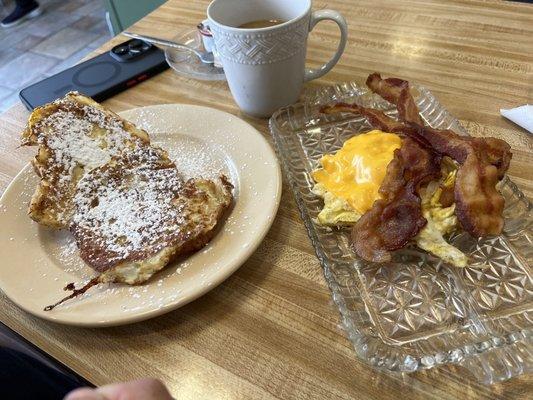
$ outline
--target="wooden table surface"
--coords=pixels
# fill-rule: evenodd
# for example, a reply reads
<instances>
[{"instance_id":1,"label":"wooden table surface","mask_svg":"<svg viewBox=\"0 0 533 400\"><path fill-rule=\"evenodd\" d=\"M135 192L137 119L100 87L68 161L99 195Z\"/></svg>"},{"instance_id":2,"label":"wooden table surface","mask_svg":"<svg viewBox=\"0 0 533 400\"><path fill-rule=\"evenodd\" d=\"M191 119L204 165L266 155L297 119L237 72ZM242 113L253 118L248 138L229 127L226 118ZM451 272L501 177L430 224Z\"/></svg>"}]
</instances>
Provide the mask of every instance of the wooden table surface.
<instances>
[{"instance_id":1,"label":"wooden table surface","mask_svg":"<svg viewBox=\"0 0 533 400\"><path fill-rule=\"evenodd\" d=\"M97 385L147 376L155 376L163 380L177 399L242 399L247 398L316 399L475 399L488 398L523 399L533 392L532 376L522 376L500 384L484 387L458 367L450 366L403 376L378 372L357 359L339 324L339 315L333 303L288 187L284 185L280 209L272 228L261 246L233 276L203 297L180 309L155 319L123 327L100 329L73 328L43 321L21 311L5 297L0 298L0 320L35 344ZM512 145L514 155L509 174L529 197L533 195L533 143L528 133L499 116L499 110L533 102L533 5L507 2L447 0L441 1L332 0L314 2L314 9L331 8L344 13L349 25L349 38L345 53L333 71L306 87L362 79L370 72L376 71L417 81L432 90L446 107L476 136L490 135L504 138ZM116 111L159 103L188 103L210 106L238 115L251 123L268 137L267 121L249 118L240 114L225 83L197 81L183 78L168 70L160 75L107 101L105 105ZM182 29L192 27L205 16L207 1L171 0L135 25L132 31L170 38ZM0 117L0 194L36 150L17 148L19 134L29 113L18 104ZM320 23L309 37L308 65L315 66L330 58L339 35L333 23ZM98 51L106 50L125 38L117 37Z\"/></svg>"}]
</instances>

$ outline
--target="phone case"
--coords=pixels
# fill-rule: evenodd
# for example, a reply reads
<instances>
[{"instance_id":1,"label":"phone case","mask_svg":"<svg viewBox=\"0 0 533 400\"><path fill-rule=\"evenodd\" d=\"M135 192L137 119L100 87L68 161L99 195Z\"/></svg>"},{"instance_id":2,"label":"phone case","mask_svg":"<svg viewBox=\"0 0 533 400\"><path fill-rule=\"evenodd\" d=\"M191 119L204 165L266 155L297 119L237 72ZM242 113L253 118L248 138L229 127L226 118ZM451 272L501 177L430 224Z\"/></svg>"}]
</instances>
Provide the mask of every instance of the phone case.
<instances>
[{"instance_id":1,"label":"phone case","mask_svg":"<svg viewBox=\"0 0 533 400\"><path fill-rule=\"evenodd\" d=\"M25 88L19 92L19 96L21 100L30 111L34 108L53 101L70 91L77 91L100 102L165 70L169 67L165 59L164 52L155 46L151 46L145 52L123 62L114 57L108 52L102 54ZM129 41L118 46L123 45Z\"/></svg>"}]
</instances>

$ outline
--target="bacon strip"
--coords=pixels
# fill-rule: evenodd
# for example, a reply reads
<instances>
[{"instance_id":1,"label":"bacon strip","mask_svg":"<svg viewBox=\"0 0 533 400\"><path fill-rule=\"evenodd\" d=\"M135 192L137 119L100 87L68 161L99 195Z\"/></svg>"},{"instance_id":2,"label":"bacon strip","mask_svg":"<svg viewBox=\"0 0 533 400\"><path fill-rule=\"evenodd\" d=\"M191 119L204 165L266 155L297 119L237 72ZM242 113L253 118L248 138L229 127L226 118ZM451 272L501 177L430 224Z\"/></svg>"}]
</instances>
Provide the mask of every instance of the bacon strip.
<instances>
[{"instance_id":1,"label":"bacon strip","mask_svg":"<svg viewBox=\"0 0 533 400\"><path fill-rule=\"evenodd\" d=\"M371 209L362 216L354 226L352 232L352 240L356 253L362 258L368 261L379 262L391 261L391 251L402 248L428 223L422 215L421 206L421 200L418 194L418 190L421 185L440 176L440 165L441 157L431 150L422 146L416 141L408 137L403 140L401 148L395 150L394 157L387 167L387 174L379 189L382 199L375 201Z\"/></svg>"},{"instance_id":2,"label":"bacon strip","mask_svg":"<svg viewBox=\"0 0 533 400\"><path fill-rule=\"evenodd\" d=\"M376 93L386 100L396 105L399 113L400 120L417 124L423 127L424 123L414 100L410 92L409 83L410 82L396 78L382 79L379 73L372 73L367 79L366 84L372 92Z\"/></svg>"},{"instance_id":3,"label":"bacon strip","mask_svg":"<svg viewBox=\"0 0 533 400\"><path fill-rule=\"evenodd\" d=\"M497 235L501 233L504 224L504 220L502 215L504 207L504 197L497 191L495 187L499 180L498 175L498 169L494 166L481 160L475 152L471 152L457 172L455 187L455 197L456 207L455 212L460 223L463 229L474 236Z\"/></svg>"},{"instance_id":4,"label":"bacon strip","mask_svg":"<svg viewBox=\"0 0 533 400\"><path fill-rule=\"evenodd\" d=\"M512 156L510 145L503 140L491 137L481 138L474 138L468 137L468 138L478 154L482 154L487 161L498 169L498 178L502 179L506 171L508 170Z\"/></svg>"},{"instance_id":5,"label":"bacon strip","mask_svg":"<svg viewBox=\"0 0 533 400\"><path fill-rule=\"evenodd\" d=\"M391 133L405 128L405 124L390 117L381 111L370 108L363 107L356 104L340 103L335 103L337 104L322 107L319 112L326 114L333 114L341 112L354 113L366 117L371 126L382 131Z\"/></svg>"}]
</instances>

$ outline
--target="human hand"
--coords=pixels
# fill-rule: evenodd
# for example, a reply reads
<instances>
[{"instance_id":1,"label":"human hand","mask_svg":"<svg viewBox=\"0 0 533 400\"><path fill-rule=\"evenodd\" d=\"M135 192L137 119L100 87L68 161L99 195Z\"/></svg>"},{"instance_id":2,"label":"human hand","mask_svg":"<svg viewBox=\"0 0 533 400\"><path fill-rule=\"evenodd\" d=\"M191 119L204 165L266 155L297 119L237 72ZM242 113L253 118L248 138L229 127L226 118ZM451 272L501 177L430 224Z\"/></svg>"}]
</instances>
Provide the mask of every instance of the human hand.
<instances>
[{"instance_id":1,"label":"human hand","mask_svg":"<svg viewBox=\"0 0 533 400\"><path fill-rule=\"evenodd\" d=\"M122 383L116 383L96 388L79 388L69 393L63 400L174 400L166 388L158 379L147 378L139 380Z\"/></svg>"}]
</instances>

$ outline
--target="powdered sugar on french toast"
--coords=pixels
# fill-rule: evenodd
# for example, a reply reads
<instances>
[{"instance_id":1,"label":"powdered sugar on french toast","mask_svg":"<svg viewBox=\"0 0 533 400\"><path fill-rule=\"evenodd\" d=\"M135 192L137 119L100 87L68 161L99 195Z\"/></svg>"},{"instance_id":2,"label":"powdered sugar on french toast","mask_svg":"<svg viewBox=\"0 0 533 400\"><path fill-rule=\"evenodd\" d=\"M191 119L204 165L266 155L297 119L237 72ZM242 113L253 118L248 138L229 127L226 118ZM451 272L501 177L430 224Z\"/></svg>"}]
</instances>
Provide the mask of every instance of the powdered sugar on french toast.
<instances>
[{"instance_id":1,"label":"powdered sugar on french toast","mask_svg":"<svg viewBox=\"0 0 533 400\"><path fill-rule=\"evenodd\" d=\"M113 263L128 258L133 252L154 252L160 246L164 247L165 243L161 241L161 237L169 238L180 232L184 222L183 207L175 202L184 184L183 179L175 167L161 150L153 148L145 148L131 153L87 175L79 182L74 200L76 211L73 218L73 231L79 242L87 243L87 239L92 239L90 246L98 251L90 252L90 256L105 258L107 263Z\"/></svg>"},{"instance_id":2,"label":"powdered sugar on french toast","mask_svg":"<svg viewBox=\"0 0 533 400\"><path fill-rule=\"evenodd\" d=\"M120 153L132 139L131 134L125 131L120 120L107 119L104 113L97 109L86 106L82 108L83 115L79 115L71 111L60 110L51 115L41 122L47 131L47 135L41 135L38 140L40 144L45 144L52 150L55 162L64 166L70 173L76 165L80 165L88 171L108 162L112 156ZM98 134L98 129L106 130L108 132Z\"/></svg>"},{"instance_id":3,"label":"powdered sugar on french toast","mask_svg":"<svg viewBox=\"0 0 533 400\"><path fill-rule=\"evenodd\" d=\"M89 170L104 164L108 162L111 158L110 154L116 154L118 151L115 140L109 140L110 144L109 148L104 144L108 142L104 139L96 140L88 136L93 131L93 123L87 120L79 118L70 112L60 111L47 118L46 123L53 130L54 134L41 137L39 142L45 142L53 152L52 156L55 162L66 167L67 173L72 173L72 169L78 164Z\"/></svg>"},{"instance_id":4,"label":"powdered sugar on french toast","mask_svg":"<svg viewBox=\"0 0 533 400\"><path fill-rule=\"evenodd\" d=\"M53 185L54 189L56 216L57 220L64 224L68 222L71 212L71 194L74 190L76 182L84 173L109 162L112 157L122 153L126 149L134 148L142 144L141 140L126 130L121 119L96 107L88 105L83 105L66 97L54 103L55 110L36 124L34 128L38 143L47 155L46 159L39 159L38 164L42 177Z\"/></svg>"}]
</instances>

